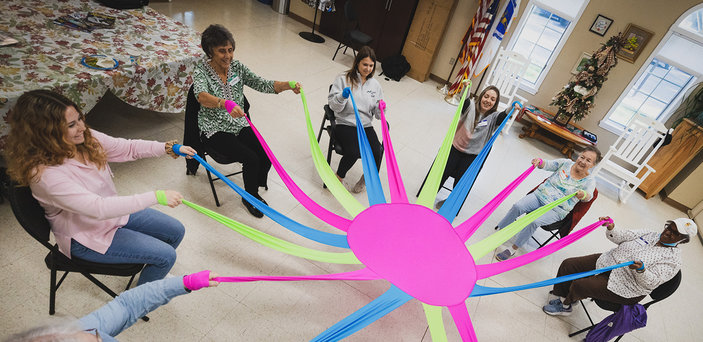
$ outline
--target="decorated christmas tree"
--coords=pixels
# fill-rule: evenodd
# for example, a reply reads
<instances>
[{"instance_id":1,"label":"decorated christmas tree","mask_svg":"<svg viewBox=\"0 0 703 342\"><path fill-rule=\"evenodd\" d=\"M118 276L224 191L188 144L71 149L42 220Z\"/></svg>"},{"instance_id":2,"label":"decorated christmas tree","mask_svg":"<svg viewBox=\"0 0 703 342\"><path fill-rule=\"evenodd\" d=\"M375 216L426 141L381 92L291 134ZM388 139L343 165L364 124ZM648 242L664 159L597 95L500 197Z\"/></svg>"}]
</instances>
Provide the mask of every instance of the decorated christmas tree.
<instances>
[{"instance_id":1,"label":"decorated christmas tree","mask_svg":"<svg viewBox=\"0 0 703 342\"><path fill-rule=\"evenodd\" d=\"M616 54L623 46L626 43L620 34L610 38L605 44L593 53L591 57L584 65L582 70L572 78L562 91L556 95L550 105L558 107L557 113L554 120L559 124L564 126L572 119L578 121L584 118L592 109L595 96L601 88L603 84L607 79L608 73L617 63L617 59Z\"/></svg>"}]
</instances>

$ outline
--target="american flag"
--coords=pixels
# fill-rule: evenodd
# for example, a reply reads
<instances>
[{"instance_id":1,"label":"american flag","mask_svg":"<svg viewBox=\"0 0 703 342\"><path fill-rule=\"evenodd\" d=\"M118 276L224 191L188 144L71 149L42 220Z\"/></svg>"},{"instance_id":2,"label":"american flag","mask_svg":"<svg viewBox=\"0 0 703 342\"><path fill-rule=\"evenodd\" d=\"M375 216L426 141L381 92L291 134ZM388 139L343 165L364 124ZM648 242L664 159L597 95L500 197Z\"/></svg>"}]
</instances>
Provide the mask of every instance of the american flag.
<instances>
[{"instance_id":1,"label":"american flag","mask_svg":"<svg viewBox=\"0 0 703 342\"><path fill-rule=\"evenodd\" d=\"M472 22L462 41L463 48L460 52L459 61L462 65L456 77L454 82L449 89L448 96L453 96L461 92L463 88L463 81L471 75L486 40L487 34L490 29L492 23L492 19L496 12L498 0L479 0L479 6L477 11L472 20Z\"/></svg>"}]
</instances>

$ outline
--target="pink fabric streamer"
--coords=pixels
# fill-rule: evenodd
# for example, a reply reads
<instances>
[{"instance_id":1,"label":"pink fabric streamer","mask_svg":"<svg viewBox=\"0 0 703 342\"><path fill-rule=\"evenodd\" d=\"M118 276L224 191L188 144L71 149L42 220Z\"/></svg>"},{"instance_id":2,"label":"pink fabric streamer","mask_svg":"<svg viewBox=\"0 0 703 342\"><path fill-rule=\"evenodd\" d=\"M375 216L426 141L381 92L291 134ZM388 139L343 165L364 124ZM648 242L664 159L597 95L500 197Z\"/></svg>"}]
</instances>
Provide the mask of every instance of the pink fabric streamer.
<instances>
[{"instance_id":1,"label":"pink fabric streamer","mask_svg":"<svg viewBox=\"0 0 703 342\"><path fill-rule=\"evenodd\" d=\"M463 241L467 241L470 236L480 227L495 210L524 180L535 168L532 164L530 167L498 194L482 208L460 225L456 227L457 233Z\"/></svg>"},{"instance_id":2,"label":"pink fabric streamer","mask_svg":"<svg viewBox=\"0 0 703 342\"><path fill-rule=\"evenodd\" d=\"M332 274L305 276L266 276L244 277L219 277L213 278L214 281L223 282L243 282L266 281L292 281L315 280L376 280L381 278L372 271L367 268L364 268L359 270L348 272Z\"/></svg>"},{"instance_id":3,"label":"pink fabric streamer","mask_svg":"<svg viewBox=\"0 0 703 342\"><path fill-rule=\"evenodd\" d=\"M469 315L465 304L461 303L453 306L449 306L448 308L451 314L462 339L462 341L466 342L467 341L474 342L478 341Z\"/></svg>"},{"instance_id":4,"label":"pink fabric streamer","mask_svg":"<svg viewBox=\"0 0 703 342\"><path fill-rule=\"evenodd\" d=\"M351 220L342 217L324 208L314 201L303 192L286 172L278 161L261 135L249 119L250 118L245 117L250 126L257 137L275 169L293 196L309 211L318 218L336 228L346 232L351 222Z\"/></svg>"},{"instance_id":5,"label":"pink fabric streamer","mask_svg":"<svg viewBox=\"0 0 703 342\"><path fill-rule=\"evenodd\" d=\"M381 115L382 127L382 136L385 149L386 162L391 200L392 203L409 203L405 189L395 156L389 133L388 125L386 119L384 111L385 111L386 105L384 101L380 99L379 103L379 107Z\"/></svg>"},{"instance_id":6,"label":"pink fabric streamer","mask_svg":"<svg viewBox=\"0 0 703 342\"><path fill-rule=\"evenodd\" d=\"M597 228L606 222L612 222L612 219L595 222L588 226L570 234L565 237L536 250L518 257L513 258L508 260L496 263L477 265L476 268L477 278L482 279L490 277L494 275L502 273L530 263L553 253L569 245Z\"/></svg>"}]
</instances>

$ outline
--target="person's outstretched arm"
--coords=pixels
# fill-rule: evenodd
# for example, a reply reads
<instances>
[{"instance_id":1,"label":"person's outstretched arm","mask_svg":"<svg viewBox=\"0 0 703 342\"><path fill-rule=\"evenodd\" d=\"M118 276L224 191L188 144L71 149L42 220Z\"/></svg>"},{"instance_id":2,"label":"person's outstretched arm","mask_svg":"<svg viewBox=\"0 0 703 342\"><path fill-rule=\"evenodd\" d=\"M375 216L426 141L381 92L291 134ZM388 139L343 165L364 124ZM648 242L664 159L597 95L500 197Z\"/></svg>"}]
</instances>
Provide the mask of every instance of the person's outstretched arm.
<instances>
[{"instance_id":1,"label":"person's outstretched arm","mask_svg":"<svg viewBox=\"0 0 703 342\"><path fill-rule=\"evenodd\" d=\"M172 298L206 286L216 286L217 282L211 281L205 286L193 286L187 281L189 277L200 275L207 271L207 279L212 279L215 275L210 275L208 270L188 276L168 278L144 284L124 292L107 304L88 315L81 318L80 323L84 329L96 328L100 333L104 333L114 337L132 325L139 319L157 308L169 302Z\"/></svg>"}]
</instances>

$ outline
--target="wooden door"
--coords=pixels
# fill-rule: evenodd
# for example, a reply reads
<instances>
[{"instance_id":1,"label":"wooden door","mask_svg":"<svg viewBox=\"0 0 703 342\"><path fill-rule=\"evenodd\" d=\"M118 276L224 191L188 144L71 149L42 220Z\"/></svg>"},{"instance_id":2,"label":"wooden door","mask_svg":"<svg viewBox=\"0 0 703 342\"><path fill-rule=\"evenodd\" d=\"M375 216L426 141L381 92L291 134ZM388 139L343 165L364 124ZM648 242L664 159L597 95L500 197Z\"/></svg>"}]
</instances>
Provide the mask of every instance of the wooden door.
<instances>
[{"instance_id":1,"label":"wooden door","mask_svg":"<svg viewBox=\"0 0 703 342\"><path fill-rule=\"evenodd\" d=\"M400 53L410 26L418 0L353 0L359 21L359 30L374 38L370 46L375 50L378 60L382 60L387 57ZM345 31L353 25L346 21L344 14L344 6L348 0L337 0L335 4L337 11L323 14L320 21L320 32L338 41L342 41Z\"/></svg>"},{"instance_id":2,"label":"wooden door","mask_svg":"<svg viewBox=\"0 0 703 342\"><path fill-rule=\"evenodd\" d=\"M375 39L372 45L379 60L383 60L388 57L400 54L404 44L417 6L418 0L388 0L388 4L385 10L385 19L378 39Z\"/></svg>"}]
</instances>

